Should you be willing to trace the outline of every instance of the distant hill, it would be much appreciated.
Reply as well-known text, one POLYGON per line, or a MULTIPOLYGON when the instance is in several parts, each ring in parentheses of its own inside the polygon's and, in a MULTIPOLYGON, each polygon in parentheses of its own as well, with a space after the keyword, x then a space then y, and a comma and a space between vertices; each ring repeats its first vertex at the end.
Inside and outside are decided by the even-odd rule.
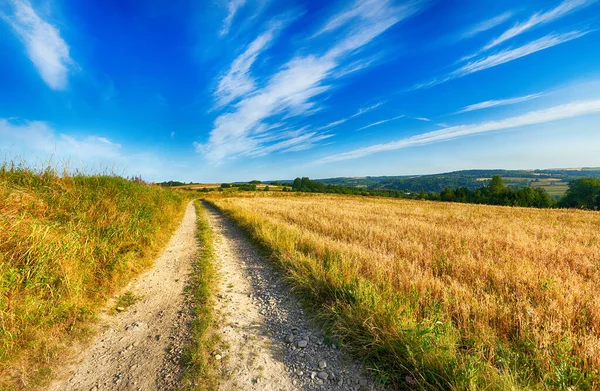
POLYGON ((527 186, 542 187, 553 197, 561 196, 566 190, 569 180, 585 177, 600 178, 600 167, 585 167, 583 168, 569 168, 534 170, 505 170, 501 169, 483 170, 465 170, 446 173, 427 175, 395 176, 340 177, 336 178, 315 179, 325 184, 331 184, 354 187, 362 187, 372 189, 380 189, 418 191, 422 189, 427 192, 440 192, 446 188, 464 187, 474 190, 482 186, 494 175, 502 176, 505 184, 509 187, 516 189, 527 186))

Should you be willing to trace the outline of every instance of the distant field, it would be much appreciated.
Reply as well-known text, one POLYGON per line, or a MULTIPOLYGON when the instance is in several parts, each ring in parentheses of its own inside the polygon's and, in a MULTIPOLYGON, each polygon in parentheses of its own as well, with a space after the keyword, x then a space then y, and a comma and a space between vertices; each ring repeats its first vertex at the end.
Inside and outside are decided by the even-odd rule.
POLYGON ((254 195, 214 198, 213 202, 248 229, 257 239, 274 252, 274 258, 287 273, 296 288, 312 302, 321 320, 339 343, 366 360, 381 379, 399 388, 494 390, 525 389, 571 390, 600 388, 600 300, 600 213, 571 210, 546 210, 418 201, 315 195, 254 195))
MULTIPOLYGON (((204 188, 211 189, 217 189, 221 187, 221 184, 189 184, 191 185, 174 186, 173 189, 192 190, 199 190, 204 188)), ((257 190, 264 190, 265 187, 268 186, 270 191, 282 191, 282 186, 277 186, 266 184, 257 184, 257 190)), ((234 190, 238 187, 236 185, 232 185, 232 187, 223 190, 234 190)))

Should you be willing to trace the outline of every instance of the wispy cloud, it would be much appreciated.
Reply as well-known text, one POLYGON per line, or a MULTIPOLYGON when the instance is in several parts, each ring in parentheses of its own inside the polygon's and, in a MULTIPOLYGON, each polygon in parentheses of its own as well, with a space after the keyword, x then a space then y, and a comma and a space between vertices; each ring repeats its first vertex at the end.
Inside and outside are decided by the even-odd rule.
POLYGON ((570 13, 588 6, 595 2, 597 0, 565 0, 558 6, 548 11, 535 13, 526 21, 518 24, 507 30, 501 35, 486 45, 483 50, 488 50, 535 27, 554 21, 567 15, 570 13))
POLYGON ((581 37, 589 33, 589 31, 571 31, 571 32, 560 34, 550 34, 516 48, 506 49, 494 54, 490 55, 469 63, 461 67, 452 73, 451 76, 459 77, 503 64, 561 44, 581 37))
POLYGON ((424 83, 417 84, 404 91, 410 91, 433 87, 464 76, 498 66, 538 52, 576 39, 584 36, 592 31, 572 31, 561 34, 549 34, 538 39, 518 47, 505 49, 496 53, 482 57, 476 60, 469 62, 450 73, 424 83))
POLYGON ((41 121, 20 121, 5 119, 0 119, 0 149, 12 155, 21 156, 33 153, 37 156, 44 154, 48 157, 52 156, 56 159, 75 159, 84 163, 109 162, 119 158, 121 145, 113 142, 105 137, 92 135, 82 138, 56 132, 48 123, 41 121))
POLYGON ((319 130, 323 130, 332 128, 340 125, 346 122, 351 119, 355 118, 364 114, 379 107, 386 102, 379 102, 370 106, 358 109, 355 113, 348 117, 337 120, 329 123, 317 129, 319 130))
POLYGON ((527 101, 538 98, 544 95, 543 93, 538 93, 536 94, 532 94, 520 97, 513 98, 500 100, 490 100, 466 106, 463 108, 455 112, 454 114, 458 114, 468 112, 485 109, 493 107, 509 105, 515 104, 527 101))
MULTIPOLYGON (((414 1, 400 7, 396 6, 389 0, 359 0, 330 19, 320 33, 323 34, 337 30, 343 25, 342 31, 326 50, 307 55, 308 46, 268 77, 263 86, 248 89, 241 99, 216 119, 207 144, 195 143, 196 150, 204 154, 209 160, 217 163, 252 151, 267 148, 273 143, 264 140, 264 134, 271 124, 283 121, 292 121, 295 116, 312 114, 321 107, 315 98, 331 89, 335 73, 350 60, 355 60, 358 50, 368 44, 396 23, 415 14, 421 10, 420 2, 414 1)), ((305 130, 303 134, 297 135, 293 138, 304 136, 304 145, 314 145, 318 141, 331 136, 323 133, 305 130)))
POLYGON ((471 38, 481 33, 492 29, 500 25, 505 22, 512 17, 512 12, 506 12, 504 13, 492 18, 479 23, 473 26, 462 34, 462 38, 471 38))
POLYGON ((524 114, 495 121, 473 124, 454 126, 410 137, 387 143, 374 145, 330 156, 320 159, 316 163, 321 164, 354 159, 381 152, 390 151, 437 142, 447 141, 461 137, 495 131, 511 129, 561 120, 600 112, 600 100, 586 100, 560 105, 540 110, 532 111, 524 114))
POLYGON ((382 120, 369 124, 358 129, 356 130, 358 131, 363 130, 376 126, 392 121, 405 117, 404 115, 400 115, 395 117, 383 120, 382 120))
POLYGON ((224 19, 222 28, 219 35, 227 35, 229 32, 234 18, 239 9, 246 3, 246 0, 230 0, 227 4, 227 10, 228 12, 226 18, 224 19))
POLYGON ((255 89, 255 83, 250 74, 250 69, 253 64, 261 52, 269 46, 274 37, 274 31, 271 29, 257 37, 246 49, 246 50, 235 59, 227 72, 220 79, 214 95, 218 106, 223 106, 248 93, 255 89))
POLYGON ((0 12, 0 17, 9 24, 26 47, 28 56, 40 74, 45 83, 52 89, 59 90, 66 88, 69 70, 73 68, 75 64, 70 56, 70 48, 61 36, 59 30, 41 18, 28 1, 24 0, 8 0, 12 7, 13 13, 9 14, 0 12))

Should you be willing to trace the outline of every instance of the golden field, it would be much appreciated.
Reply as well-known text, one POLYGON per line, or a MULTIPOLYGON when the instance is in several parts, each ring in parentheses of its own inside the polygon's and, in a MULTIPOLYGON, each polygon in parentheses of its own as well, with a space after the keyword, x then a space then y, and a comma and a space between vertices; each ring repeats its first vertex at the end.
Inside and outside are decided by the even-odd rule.
POLYGON ((404 200, 318 195, 261 194, 257 195, 209 198, 213 204, 236 220, 272 253, 274 261, 285 271, 295 289, 310 302, 320 320, 339 343, 365 360, 380 379, 396 388, 493 390, 522 389, 574 390, 600 389, 600 213, 591 211, 534 209, 404 200))

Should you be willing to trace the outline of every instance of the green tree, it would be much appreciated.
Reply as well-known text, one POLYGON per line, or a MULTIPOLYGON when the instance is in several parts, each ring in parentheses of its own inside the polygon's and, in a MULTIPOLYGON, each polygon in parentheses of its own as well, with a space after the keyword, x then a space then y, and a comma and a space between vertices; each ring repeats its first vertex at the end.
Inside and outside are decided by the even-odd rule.
POLYGON ((297 177, 294 181, 292 187, 292 189, 298 191, 302 186, 302 179, 299 177, 297 177))
POLYGON ((566 207, 579 208, 594 209, 599 206, 600 188, 600 179, 594 178, 579 178, 581 179, 576 179, 569 182, 569 187, 566 193, 559 203, 559 206, 566 207))
POLYGON ((499 175, 494 175, 490 181, 488 186, 492 194, 501 194, 505 189, 505 188, 502 177, 499 175))

